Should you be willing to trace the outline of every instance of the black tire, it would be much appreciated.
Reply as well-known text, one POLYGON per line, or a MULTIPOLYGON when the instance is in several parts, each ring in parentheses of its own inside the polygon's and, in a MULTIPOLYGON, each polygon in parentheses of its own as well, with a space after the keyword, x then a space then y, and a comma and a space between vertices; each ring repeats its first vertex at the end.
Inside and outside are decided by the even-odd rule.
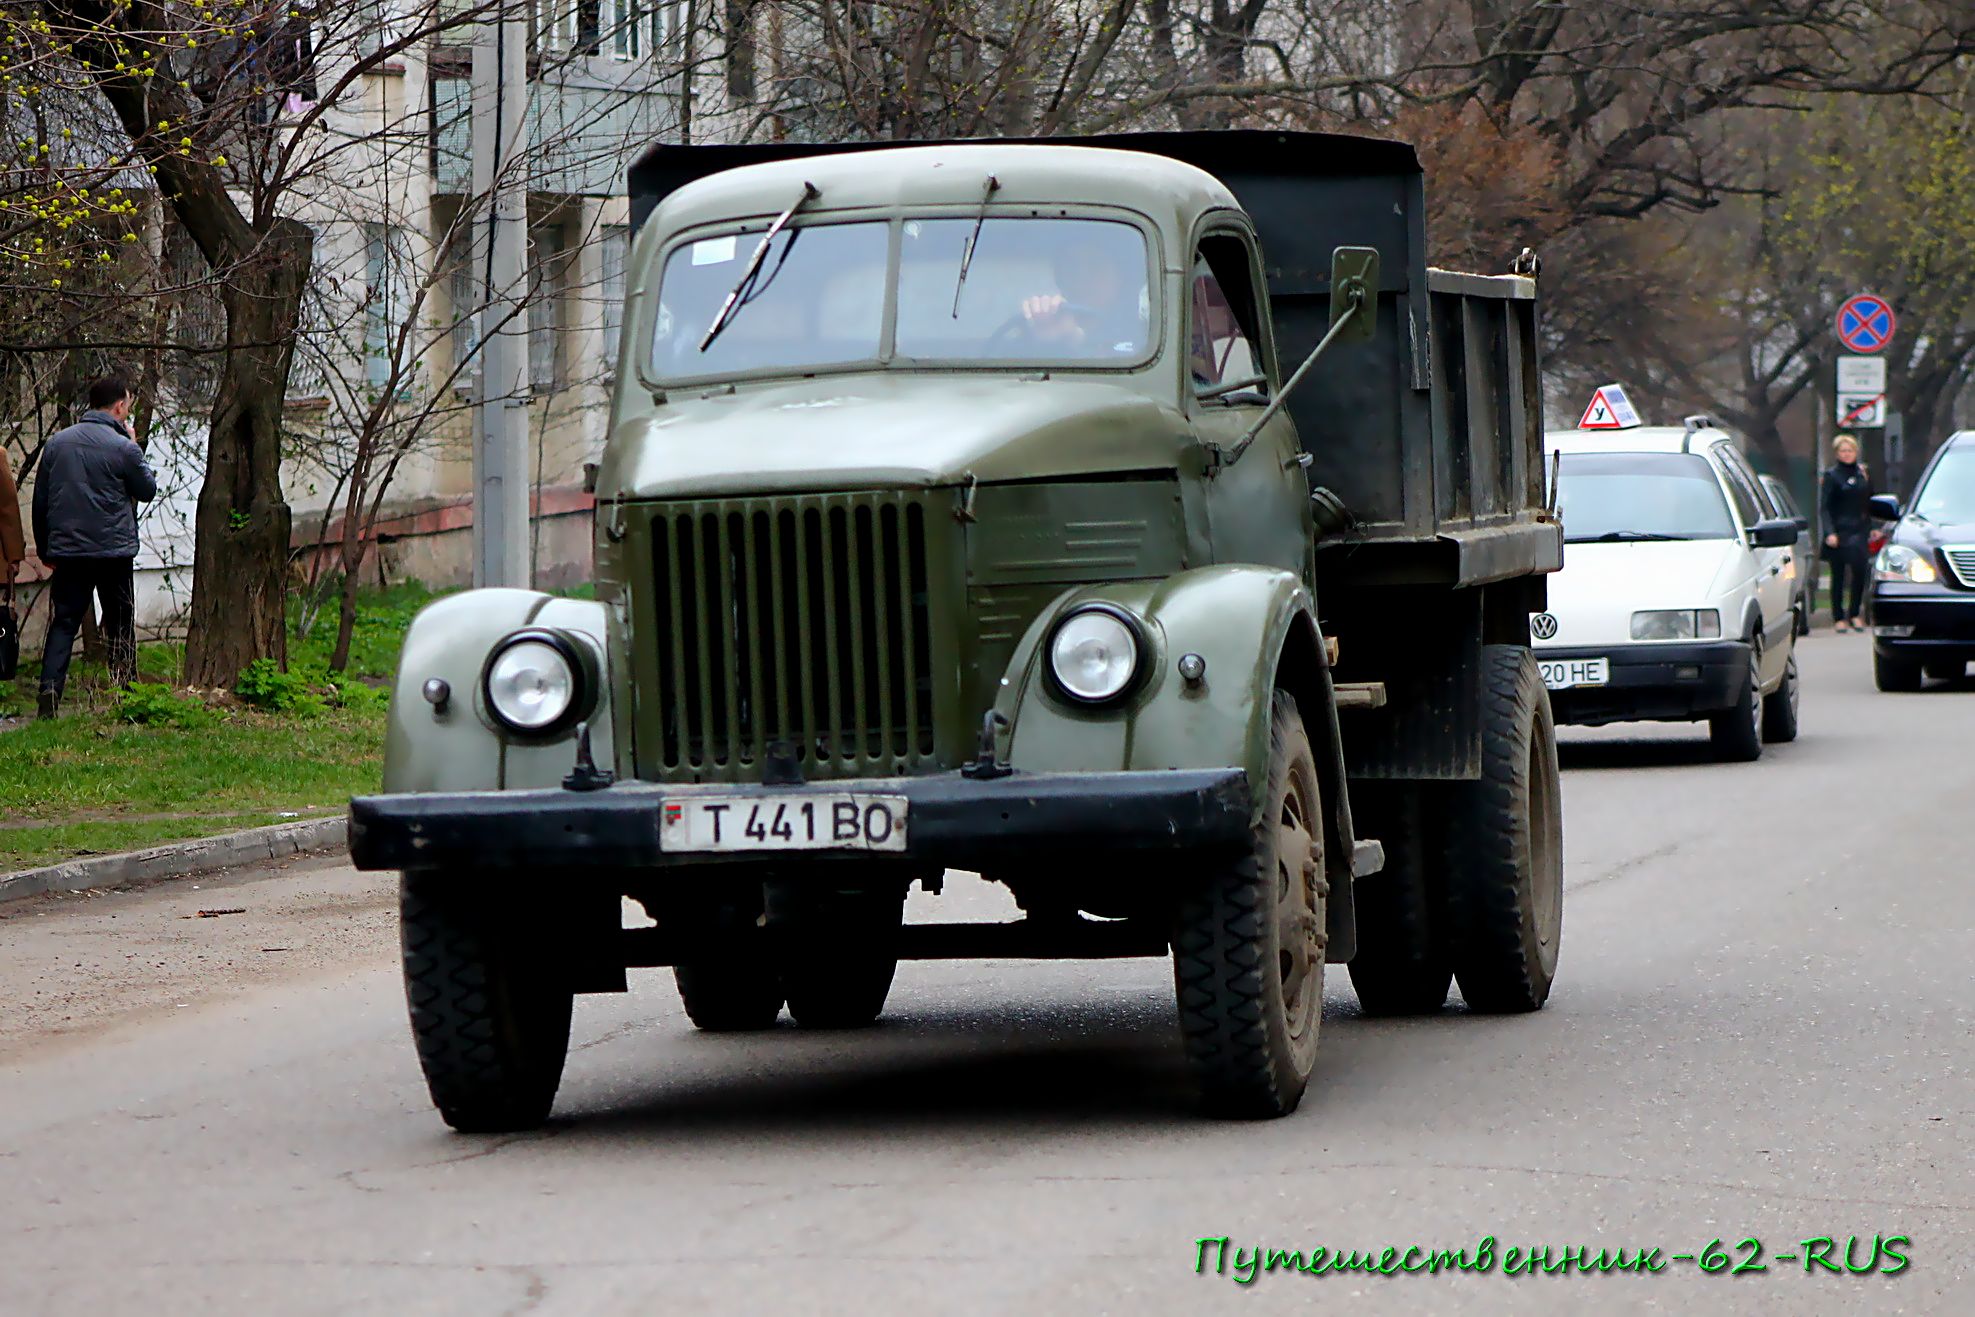
POLYGON ((1913 660, 1887 655, 1875 649, 1873 657, 1873 669, 1876 688, 1882 692, 1910 693, 1920 690, 1922 685, 1923 671, 1921 664, 1913 660))
POLYGON ((447 873, 406 873, 400 883, 403 966, 412 1032, 432 1101, 447 1124, 464 1133, 498 1133, 540 1126, 550 1113, 568 1050, 573 992, 553 968, 552 950, 523 926, 514 904, 482 882, 447 873))
POLYGON ((1709 720, 1710 737, 1716 758, 1723 762, 1750 762, 1760 758, 1762 751, 1763 702, 1759 682, 1761 651, 1759 642, 1752 637, 1749 641, 1749 668, 1736 703, 1729 709, 1713 714, 1709 720))
POLYGON ((849 895, 809 913, 798 925, 788 930, 780 976, 791 1015, 800 1026, 810 1029, 847 1029, 868 1026, 881 1015, 896 972, 899 930, 902 923, 903 893, 849 895))
POLYGON ((1763 699, 1761 738, 1766 743, 1788 743, 1797 739, 1799 723, 1800 685, 1797 659, 1793 647, 1787 659, 1783 681, 1776 691, 1763 699))
POLYGON ((771 1029, 777 1022, 783 1003, 782 987, 775 968, 766 953, 741 945, 732 947, 728 956, 710 955, 706 959, 674 966, 674 976, 686 1014, 698 1029, 708 1032, 744 1032, 771 1029))
POLYGON ((1966 663, 1961 661, 1936 661, 1923 664, 1924 675, 1930 679, 1953 682, 1961 680, 1966 672, 1966 663))
POLYGON ((1453 783, 1449 789, 1445 870, 1449 887, 1450 945, 1455 976, 1470 1010, 1491 1013, 1531 1012, 1545 1004, 1554 980, 1562 930, 1563 876, 1561 798, 1553 717, 1534 655, 1519 645, 1486 645, 1482 651, 1482 775, 1477 781, 1453 783))
POLYGON ((1323 814, 1314 757, 1295 701, 1279 690, 1272 701, 1271 753, 1258 821, 1247 852, 1183 891, 1173 941, 1176 992, 1185 1051, 1207 1111, 1220 1116, 1245 1119, 1282 1117, 1298 1107, 1315 1064, 1322 1011, 1328 887, 1323 871, 1323 814))
POLYGON ((1371 1017, 1429 1014, 1443 1007, 1452 983, 1452 969, 1440 923, 1444 920, 1437 819, 1422 803, 1423 788, 1410 785, 1382 785, 1353 793, 1353 815, 1360 834, 1382 841, 1386 859, 1381 871, 1354 884, 1358 946, 1348 969, 1363 1012, 1371 1017))

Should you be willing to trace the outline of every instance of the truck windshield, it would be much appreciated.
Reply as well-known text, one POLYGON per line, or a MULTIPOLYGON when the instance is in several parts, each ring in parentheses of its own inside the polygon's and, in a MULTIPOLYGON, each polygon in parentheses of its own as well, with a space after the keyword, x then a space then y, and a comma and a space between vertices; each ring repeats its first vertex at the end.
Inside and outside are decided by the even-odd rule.
POLYGON ((673 250, 663 267, 651 362, 658 378, 686 378, 769 369, 797 369, 873 360, 879 356, 883 327, 890 226, 883 221, 792 227, 777 235, 715 340, 702 351, 700 344, 761 240, 760 234, 731 234, 682 244, 673 250))
POLYGON ((759 371, 797 372, 896 359, 907 363, 1135 366, 1148 359, 1153 343, 1146 239, 1137 227, 1120 221, 1066 218, 985 218, 963 281, 960 267, 978 218, 803 224, 778 233, 715 340, 702 350, 701 342, 762 239, 759 231, 683 242, 668 255, 663 268, 652 345, 652 370, 659 380, 693 379, 759 371), (886 342, 887 303, 895 288, 896 328, 886 342), (895 280, 890 236, 899 232, 895 280))
POLYGON ((1941 456, 1915 500, 1913 513, 1930 521, 1947 524, 1975 523, 1975 446, 1957 445, 1941 456))
POLYGON ((1563 454, 1559 477, 1559 509, 1567 543, 1732 538, 1736 531, 1721 487, 1706 459, 1696 454, 1627 453, 1623 454, 1563 454))
POLYGON ((958 278, 974 219, 907 220, 902 227, 896 353, 903 358, 949 362, 1031 361, 1131 365, 1144 358, 1150 345, 1146 247, 1139 229, 1118 221, 1060 218, 991 218, 982 223, 964 285, 958 278))

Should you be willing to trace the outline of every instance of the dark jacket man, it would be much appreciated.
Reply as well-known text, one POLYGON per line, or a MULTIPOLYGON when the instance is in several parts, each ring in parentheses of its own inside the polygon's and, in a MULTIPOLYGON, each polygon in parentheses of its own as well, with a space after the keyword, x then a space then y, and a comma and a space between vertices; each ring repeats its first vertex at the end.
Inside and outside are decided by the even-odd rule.
POLYGON ((143 454, 121 418, 106 410, 86 410, 79 422, 50 438, 40 458, 33 500, 33 527, 38 556, 47 563, 64 558, 134 558, 139 550, 134 502, 148 502, 156 496, 156 482, 143 454))
POLYGON ((156 480, 125 425, 131 403, 131 390, 121 379, 98 380, 89 390, 89 409, 78 423, 52 436, 43 451, 35 484, 32 517, 38 556, 54 569, 50 584, 52 606, 39 689, 39 717, 55 717, 64 689, 74 641, 94 595, 102 606, 102 625, 112 678, 123 685, 135 679, 134 560, 138 549, 135 502, 149 502, 156 494, 156 480))

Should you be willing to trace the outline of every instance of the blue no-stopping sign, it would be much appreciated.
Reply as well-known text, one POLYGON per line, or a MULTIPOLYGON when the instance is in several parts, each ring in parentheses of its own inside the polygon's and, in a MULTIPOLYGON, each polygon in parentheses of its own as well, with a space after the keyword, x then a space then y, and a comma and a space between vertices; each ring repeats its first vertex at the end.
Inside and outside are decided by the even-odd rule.
POLYGON ((1874 353, 1884 350, 1893 338, 1897 321, 1891 305, 1882 297, 1872 294, 1859 294, 1848 299, 1839 309, 1836 319, 1837 334, 1841 342, 1848 350, 1859 353, 1874 353))

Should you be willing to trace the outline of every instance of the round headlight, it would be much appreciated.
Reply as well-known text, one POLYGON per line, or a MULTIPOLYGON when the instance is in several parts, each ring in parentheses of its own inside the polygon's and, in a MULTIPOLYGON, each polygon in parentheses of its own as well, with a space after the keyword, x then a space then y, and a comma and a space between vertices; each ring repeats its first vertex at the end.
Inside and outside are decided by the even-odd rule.
POLYGON ((554 729, 574 707, 579 694, 580 675, 571 656, 549 638, 539 635, 524 635, 508 641, 493 657, 486 674, 485 693, 489 710, 497 720, 516 731, 538 733, 554 729))
POLYGON ((1130 688, 1138 672, 1140 647, 1134 628, 1119 614, 1107 608, 1088 608, 1070 614, 1058 626, 1051 641, 1049 653, 1051 670, 1061 691, 1070 698, 1087 703, 1101 703, 1118 698, 1130 688))

